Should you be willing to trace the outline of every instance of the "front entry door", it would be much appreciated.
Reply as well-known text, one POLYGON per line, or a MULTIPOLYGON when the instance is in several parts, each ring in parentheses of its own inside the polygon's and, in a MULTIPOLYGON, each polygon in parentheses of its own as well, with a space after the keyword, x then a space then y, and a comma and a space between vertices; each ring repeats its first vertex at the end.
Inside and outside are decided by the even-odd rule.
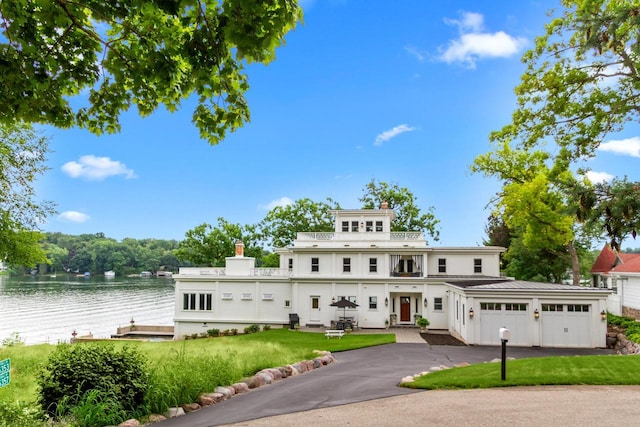
POLYGON ((410 297, 405 296, 401 296, 403 297, 400 297, 400 321, 403 322, 410 322, 411 318, 411 302, 410 297))
POLYGON ((308 319, 312 322, 320 322, 321 319, 320 314, 320 296, 311 296, 310 299, 310 319, 308 319))

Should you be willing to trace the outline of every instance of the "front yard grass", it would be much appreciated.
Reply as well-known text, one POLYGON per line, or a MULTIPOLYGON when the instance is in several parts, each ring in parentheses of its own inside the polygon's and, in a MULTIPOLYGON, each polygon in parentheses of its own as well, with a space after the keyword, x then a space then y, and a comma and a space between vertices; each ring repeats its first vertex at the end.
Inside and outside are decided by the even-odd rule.
MULTIPOLYGON (((181 341, 151 342, 123 341, 107 341, 99 345, 128 346, 133 347, 146 357, 153 380, 150 389, 149 407, 154 411, 161 412, 169 406, 195 401, 201 393, 210 392, 218 385, 229 385, 255 373, 261 369, 280 366, 316 357, 312 350, 325 350, 336 352, 395 342, 394 334, 367 334, 359 335, 349 334, 340 339, 327 339, 324 334, 295 331, 284 329, 274 329, 264 332, 242 335, 181 341)), ((55 346, 44 344, 31 346, 19 345, 0 347, 0 360, 11 358, 11 384, 0 389, 0 403, 23 402, 30 405, 37 400, 37 379, 55 346)))
POLYGON ((640 356, 630 355, 609 355, 605 356, 578 356, 552 357, 511 360, 506 362, 506 381, 501 381, 501 363, 487 363, 455 368, 433 372, 417 378, 414 382, 404 383, 404 387, 419 389, 463 389, 522 386, 557 385, 640 385, 640 356))

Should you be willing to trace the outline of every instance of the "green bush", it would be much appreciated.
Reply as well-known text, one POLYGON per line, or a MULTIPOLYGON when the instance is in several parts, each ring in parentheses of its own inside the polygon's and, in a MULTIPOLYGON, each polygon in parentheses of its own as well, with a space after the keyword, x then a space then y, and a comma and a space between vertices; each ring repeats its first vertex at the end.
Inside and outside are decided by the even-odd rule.
POLYGON ((97 392, 92 399, 99 398, 102 402, 105 395, 109 397, 108 406, 133 412, 143 403, 148 387, 148 376, 143 357, 135 350, 125 346, 119 352, 109 345, 75 345, 59 344, 50 356, 38 379, 39 390, 39 402, 44 410, 53 416, 58 417, 73 412, 73 408, 87 404, 87 392, 97 392))
POLYGON ((207 330, 207 332, 208 336, 213 337, 218 337, 220 334, 220 330, 215 328, 207 330))
POLYGON ((244 333, 247 334, 260 332, 260 326, 257 324, 253 324, 249 326, 244 328, 244 333))
POLYGON ((608 313, 607 316, 607 320, 609 324, 615 325, 619 326, 625 330, 625 334, 627 338, 631 341, 636 343, 640 343, 640 323, 634 319, 626 317, 618 316, 608 313))
POLYGON ((263 327, 263 331, 269 331, 271 329, 271 325, 265 324, 263 327))

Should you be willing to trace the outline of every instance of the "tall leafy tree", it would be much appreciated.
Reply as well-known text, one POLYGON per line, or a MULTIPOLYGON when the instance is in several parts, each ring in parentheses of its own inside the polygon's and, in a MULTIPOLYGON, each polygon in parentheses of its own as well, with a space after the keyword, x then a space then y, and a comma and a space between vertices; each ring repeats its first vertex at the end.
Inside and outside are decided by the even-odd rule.
POLYGON ((44 236, 37 231, 38 225, 54 212, 53 205, 49 202, 36 200, 33 182, 46 171, 45 156, 48 151, 48 140, 31 127, 21 123, 0 124, 0 259, 9 263, 30 266, 46 261, 45 253, 37 243, 44 236))
MULTIPOLYGON (((636 0, 561 0, 565 9, 547 25, 545 34, 536 39, 535 46, 522 57, 527 67, 516 90, 517 104, 511 122, 491 135, 492 140, 504 143, 516 142, 524 150, 534 149, 544 142, 552 142, 559 147, 555 162, 564 168, 575 160, 591 156, 607 136, 623 129, 628 122, 637 122, 640 111, 640 3, 636 0)), ((621 234, 636 233, 636 226, 621 220, 620 213, 611 208, 610 222, 617 222, 621 229, 611 225, 605 230, 615 246, 619 244, 621 234)), ((621 201, 607 199, 605 204, 622 205, 621 201)))
POLYGON ((315 202, 307 198, 297 200, 291 204, 284 206, 278 206, 269 211, 264 219, 258 224, 259 233, 263 241, 269 246, 278 248, 287 247, 295 240, 297 232, 330 232, 334 230, 334 222, 331 214, 331 210, 341 209, 339 204, 328 197, 325 202, 315 202))
MULTIPOLYGON (((524 258, 549 258, 545 254, 553 256, 555 260, 564 260, 564 266, 560 265, 551 272, 543 273, 544 277, 562 278, 556 271, 564 272, 571 266, 575 284, 579 284, 580 276, 580 265, 576 243, 577 223, 572 207, 572 200, 564 190, 565 186, 557 183, 572 183, 576 181, 572 173, 565 169, 549 168, 550 154, 539 150, 514 150, 508 143, 498 145, 494 151, 477 157, 471 167, 474 172, 498 178, 504 183, 495 203, 496 213, 519 240, 517 245, 511 245, 505 255, 511 269, 524 264, 529 270, 538 268, 543 270, 551 265, 547 261, 546 266, 524 263, 515 256, 516 251, 524 258)), ((531 278, 532 274, 528 274, 522 278, 531 278)))
POLYGON ((249 108, 244 95, 249 86, 243 64, 254 62, 270 63, 275 57, 275 49, 284 43, 285 34, 302 19, 302 11, 295 0, 193 0, 175 1, 153 0, 115 1, 75 0, 0 1, 0 80, 0 122, 11 123, 18 121, 47 123, 60 127, 81 126, 97 134, 120 131, 119 115, 134 104, 142 116, 148 116, 162 104, 170 112, 178 110, 183 100, 193 95, 197 103, 192 118, 202 137, 214 144, 224 138, 226 132, 235 130, 249 120, 249 108), (89 90, 88 105, 74 109, 70 98, 89 90))
POLYGON ((439 239, 439 231, 437 227, 439 220, 435 218, 434 209, 432 206, 427 209, 426 213, 422 213, 420 208, 415 204, 417 199, 409 189, 405 187, 401 187, 396 183, 389 184, 383 181, 377 181, 373 179, 363 188, 363 194, 359 199, 364 209, 377 209, 381 207, 382 202, 387 202, 390 209, 394 209, 396 216, 391 226, 393 231, 421 231, 428 234, 436 241, 439 239))
POLYGON ((245 247, 245 256, 250 256, 258 258, 262 256, 262 249, 256 245, 254 238, 244 226, 227 222, 224 218, 218 218, 218 226, 214 227, 206 223, 201 224, 186 232, 185 239, 178 244, 175 254, 179 259, 188 261, 196 265, 205 266, 224 266, 226 257, 232 256, 235 252, 235 245, 237 241, 242 241, 245 247))

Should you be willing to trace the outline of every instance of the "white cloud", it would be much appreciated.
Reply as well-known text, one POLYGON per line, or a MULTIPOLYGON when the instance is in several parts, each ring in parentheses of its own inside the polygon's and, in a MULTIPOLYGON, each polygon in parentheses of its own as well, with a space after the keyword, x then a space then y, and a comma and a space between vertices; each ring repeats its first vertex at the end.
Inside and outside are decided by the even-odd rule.
POLYGON ((617 154, 640 158, 640 137, 635 137, 622 140, 613 140, 600 144, 599 150, 611 152, 617 154))
POLYGON ((118 161, 111 160, 109 157, 99 157, 92 155, 80 156, 79 162, 73 161, 65 163, 62 167, 63 172, 73 178, 84 178, 88 180, 94 180, 98 181, 103 180, 111 176, 124 175, 126 179, 137 178, 133 170, 127 168, 126 165, 118 161))
POLYGON ((587 173, 586 171, 586 177, 593 183, 598 183, 602 182, 611 181, 615 176, 605 172, 588 171, 587 173))
POLYGON ((484 19, 483 15, 479 13, 469 12, 461 12, 462 18, 461 20, 451 19, 445 18, 444 20, 445 24, 458 26, 460 33, 469 32, 480 32, 483 28, 483 23, 484 19))
POLYGON ((288 197, 285 196, 278 199, 273 200, 267 204, 263 205, 258 205, 259 209, 264 210, 270 211, 271 210, 278 206, 283 206, 281 207, 287 206, 293 204, 293 200, 288 197))
POLYGON ((411 127, 405 124, 402 124, 391 129, 383 132, 381 134, 377 135, 374 144, 376 146, 380 146, 384 142, 388 141, 393 138, 403 133, 413 131, 417 129, 415 127, 411 127))
POLYGON ((423 62, 427 59, 427 55, 415 48, 410 46, 406 46, 408 47, 405 47, 405 51, 411 56, 415 57, 419 62, 423 62))
POLYGON ((454 25, 458 27, 460 33, 460 37, 449 42, 448 46, 440 48, 440 54, 437 59, 447 63, 461 63, 465 64, 470 68, 475 68, 477 59, 487 58, 508 57, 518 53, 523 49, 527 42, 526 38, 514 37, 502 31, 494 32, 496 33, 483 32, 483 16, 477 13, 463 12, 461 20, 445 19, 445 23, 449 25, 454 25))
POLYGON ((89 220, 90 216, 80 212, 74 211, 65 211, 58 215, 58 219, 66 222, 83 223, 89 220))

